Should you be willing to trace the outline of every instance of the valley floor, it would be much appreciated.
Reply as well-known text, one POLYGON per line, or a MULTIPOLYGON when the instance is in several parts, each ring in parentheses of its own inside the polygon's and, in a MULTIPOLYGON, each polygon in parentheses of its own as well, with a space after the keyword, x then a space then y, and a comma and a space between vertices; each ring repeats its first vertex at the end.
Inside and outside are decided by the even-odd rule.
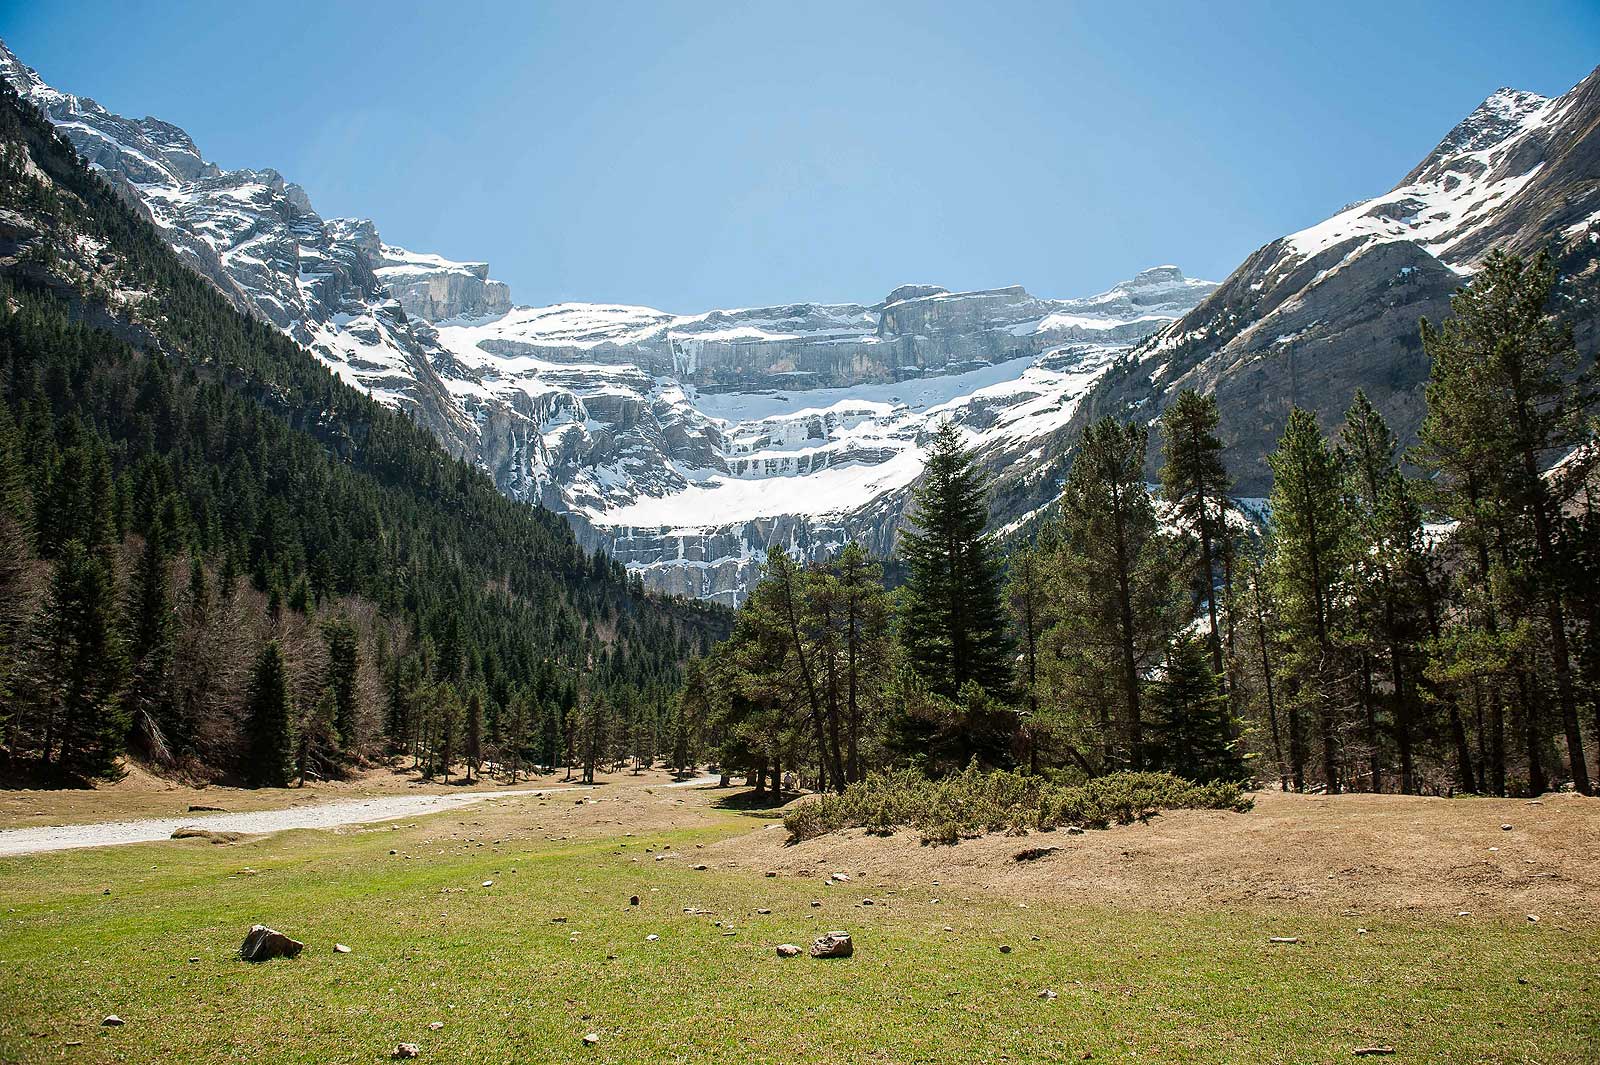
POLYGON ((665 774, 619 775, 583 792, 491 798, 462 810, 376 825, 283 833, 220 846, 193 839, 0 858, 0 1062, 204 1061, 377 1062, 408 1041, 433 1061, 1093 1061, 1276 1062, 1349 1061, 1358 1047, 1393 1046, 1392 1061, 1592 1063, 1600 1018, 1600 802, 1561 795, 1525 802, 1352 796, 1328 799, 1264 794, 1251 814, 1182 812, 1103 832, 973 840, 951 848, 921 847, 910 832, 883 840, 851 834, 788 847, 774 813, 742 808, 743 791, 671 787, 665 774), (308 944, 299 959, 251 966, 237 960, 237 946, 252 922, 268 923, 308 944), (838 928, 853 932, 857 952, 850 960, 779 959, 772 948, 838 928), (1025 846, 1061 849, 1018 863, 1025 846))

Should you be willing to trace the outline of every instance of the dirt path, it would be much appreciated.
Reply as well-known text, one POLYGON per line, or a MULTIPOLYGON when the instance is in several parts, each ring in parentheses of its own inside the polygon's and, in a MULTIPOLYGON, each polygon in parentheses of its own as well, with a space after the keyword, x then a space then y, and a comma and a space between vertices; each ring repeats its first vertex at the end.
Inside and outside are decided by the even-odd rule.
POLYGON ((296 829, 321 829, 423 815, 460 808, 490 799, 519 796, 541 796, 586 789, 577 788, 543 788, 468 792, 457 794, 400 795, 330 803, 286 809, 83 824, 51 826, 0 831, 0 856, 156 841, 170 838, 176 829, 188 826, 214 832, 253 835, 296 829))

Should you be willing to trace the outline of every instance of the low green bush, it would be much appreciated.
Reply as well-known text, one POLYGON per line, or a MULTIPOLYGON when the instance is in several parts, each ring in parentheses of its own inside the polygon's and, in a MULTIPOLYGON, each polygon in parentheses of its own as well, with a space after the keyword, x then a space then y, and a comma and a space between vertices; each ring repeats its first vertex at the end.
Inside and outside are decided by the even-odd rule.
POLYGON ((885 836, 902 827, 919 829, 924 843, 952 843, 1001 830, 1015 835, 1064 827, 1101 828, 1145 819, 1164 810, 1192 808, 1246 811, 1254 804, 1242 783, 1196 784, 1165 772, 1119 772, 1074 785, 1054 783, 1042 777, 1014 772, 984 771, 974 766, 946 778, 933 779, 913 770, 874 774, 837 794, 823 795, 794 805, 783 818, 792 840, 799 841, 857 826, 885 836))

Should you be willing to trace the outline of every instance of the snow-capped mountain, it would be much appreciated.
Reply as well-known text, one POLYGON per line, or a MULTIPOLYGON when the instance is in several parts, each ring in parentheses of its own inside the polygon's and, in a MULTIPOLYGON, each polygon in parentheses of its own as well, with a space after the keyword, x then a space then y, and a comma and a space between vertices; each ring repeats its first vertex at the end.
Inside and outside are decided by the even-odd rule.
POLYGON ((1573 322, 1580 351, 1593 354, 1598 344, 1595 307, 1600 295, 1600 76, 1600 69, 1556 99, 1510 89, 1499 89, 1476 108, 1388 193, 1346 207, 1324 221, 1260 248, 1199 306, 1141 346, 1098 386, 1083 411, 1157 414, 1167 398, 1188 386, 1215 393, 1222 407, 1231 465, 1245 494, 1264 494, 1270 476, 1260 458, 1275 445, 1292 403, 1317 410, 1328 428, 1337 426, 1354 390, 1361 386, 1383 411, 1405 444, 1412 441, 1424 409, 1421 387, 1429 370, 1418 332, 1418 319, 1439 320, 1449 314, 1449 298, 1495 247, 1527 256, 1549 248, 1561 273, 1560 301, 1573 322))
POLYGON ((346 381, 414 414, 456 453, 482 464, 506 493, 566 512, 587 546, 608 550, 661 589, 736 603, 773 541, 813 557, 852 537, 888 551, 910 485, 920 473, 922 444, 935 421, 956 420, 993 465, 1023 476, 1044 458, 1038 442, 1066 425, 1077 400, 1118 354, 1190 310, 1215 285, 1186 278, 1173 266, 1157 267, 1094 297, 1064 300, 1037 298, 1019 287, 955 293, 934 285, 904 285, 873 304, 800 304, 680 315, 643 307, 581 304, 518 308, 485 266, 386 245, 371 221, 320 218, 303 190, 272 170, 223 170, 206 161, 185 131, 156 119, 119 117, 90 100, 54 90, 0 44, 0 74, 128 198, 148 213, 179 251, 236 304, 298 339, 346 381))

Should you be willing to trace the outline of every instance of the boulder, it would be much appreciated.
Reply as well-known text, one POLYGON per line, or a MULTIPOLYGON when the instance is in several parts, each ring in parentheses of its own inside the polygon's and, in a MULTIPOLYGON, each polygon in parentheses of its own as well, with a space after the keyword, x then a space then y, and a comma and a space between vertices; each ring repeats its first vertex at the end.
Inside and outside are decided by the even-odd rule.
POLYGON ((282 933, 263 925, 256 924, 251 928, 240 948, 240 957, 247 962, 264 962, 278 957, 295 958, 304 948, 304 944, 282 933))
POLYGON ((847 958, 853 955, 853 942, 849 933, 844 931, 831 931, 816 938, 810 948, 810 955, 815 958, 847 958))

